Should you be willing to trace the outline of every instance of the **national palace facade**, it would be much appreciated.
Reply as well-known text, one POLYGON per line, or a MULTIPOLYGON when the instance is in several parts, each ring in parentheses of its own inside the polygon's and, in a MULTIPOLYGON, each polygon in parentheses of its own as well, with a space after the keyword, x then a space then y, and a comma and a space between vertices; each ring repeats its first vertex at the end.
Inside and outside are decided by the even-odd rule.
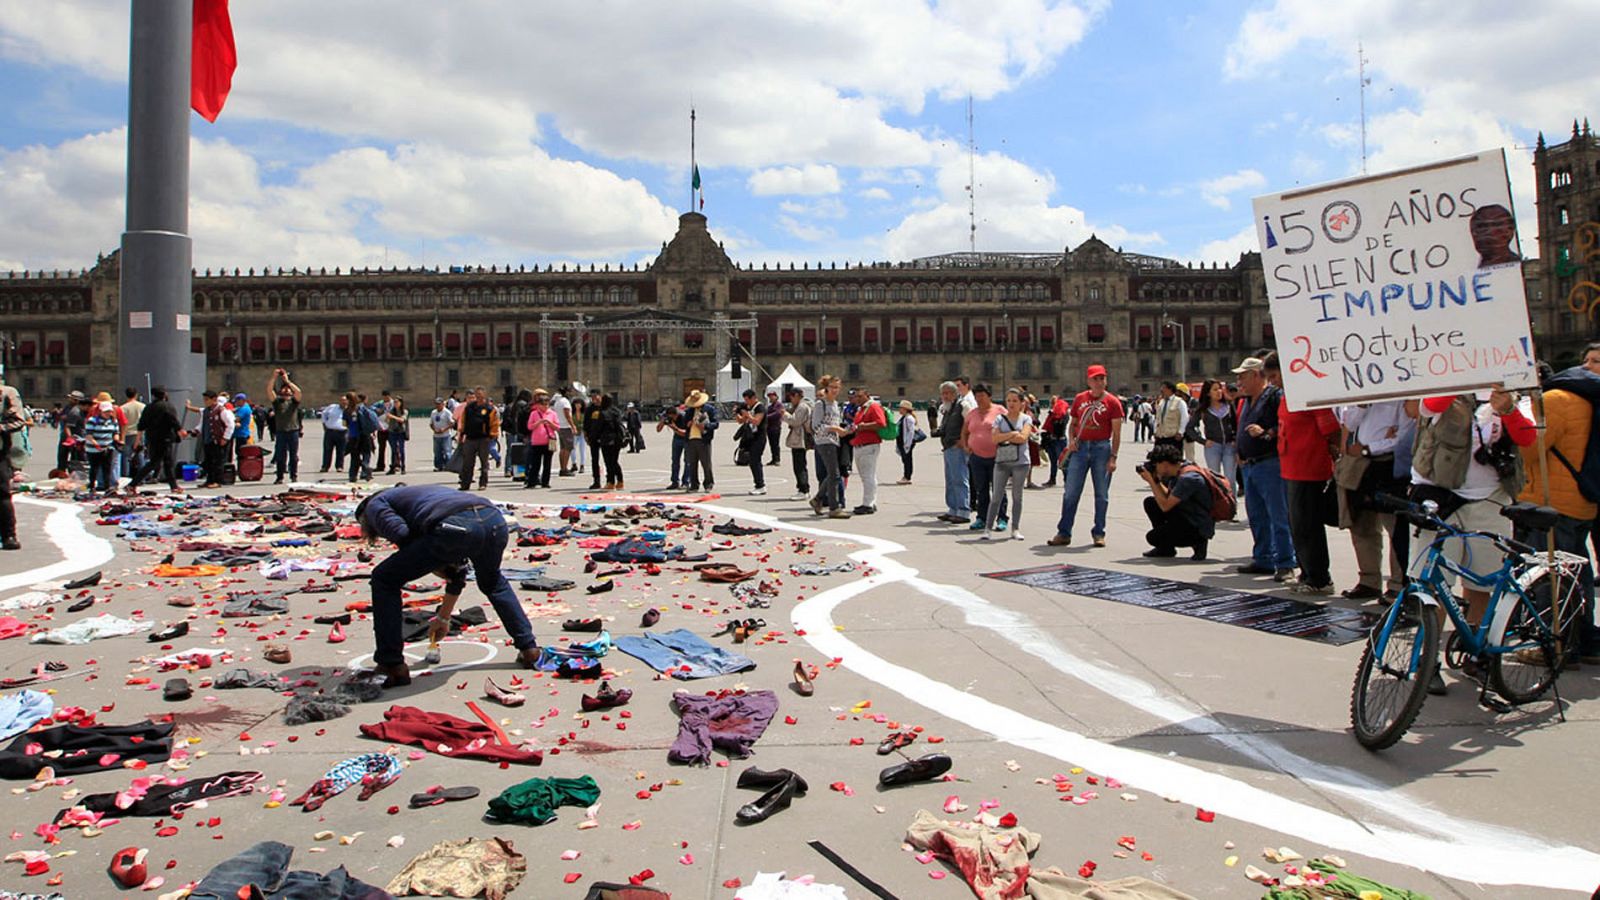
MULTIPOLYGON (((681 397, 689 386, 716 387, 716 370, 734 354, 754 369, 756 385, 791 363, 809 379, 832 373, 885 397, 929 398, 941 380, 961 374, 1000 385, 1025 384, 1038 393, 1078 390, 1086 364, 1105 364, 1115 390, 1150 393, 1164 380, 1195 380, 1229 371, 1243 354, 1275 343, 1259 254, 1246 253, 1230 264, 1193 265, 1115 249, 1095 237, 1060 253, 958 253, 903 262, 835 266, 738 264, 729 258, 702 214, 690 212, 649 265, 523 268, 384 269, 196 272, 193 282, 192 350, 205 356, 210 386, 260 392, 273 366, 288 368, 314 403, 348 388, 405 393, 415 408, 454 388, 551 385, 574 380, 647 402, 681 397)), ((0 311, 7 377, 30 402, 47 403, 72 389, 117 389, 118 260, 115 253, 84 272, 0 274, 0 311)), ((1541 260, 1528 259, 1525 272, 1535 336, 1542 354, 1563 366, 1600 328, 1600 144, 1584 123, 1566 143, 1547 146, 1541 134, 1535 154, 1541 260)))

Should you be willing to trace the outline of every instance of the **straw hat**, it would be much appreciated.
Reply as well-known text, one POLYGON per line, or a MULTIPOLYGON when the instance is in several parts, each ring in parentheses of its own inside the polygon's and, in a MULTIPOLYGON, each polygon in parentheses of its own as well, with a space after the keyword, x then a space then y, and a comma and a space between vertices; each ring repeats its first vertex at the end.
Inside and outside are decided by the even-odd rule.
POLYGON ((697 390, 693 390, 688 396, 685 401, 685 405, 691 408, 698 408, 704 405, 708 399, 707 395, 703 391, 697 390))

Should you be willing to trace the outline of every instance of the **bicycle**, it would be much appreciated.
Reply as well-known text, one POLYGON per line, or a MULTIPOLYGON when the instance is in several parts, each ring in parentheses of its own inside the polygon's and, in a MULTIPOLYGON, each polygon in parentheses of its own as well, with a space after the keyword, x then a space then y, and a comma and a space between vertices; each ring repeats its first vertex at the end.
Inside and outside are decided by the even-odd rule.
MULTIPOLYGON (((1495 533, 1459 530, 1439 517, 1437 502, 1416 503, 1380 495, 1378 505, 1437 533, 1424 552, 1425 562, 1369 634, 1352 688, 1351 717, 1356 740, 1369 750, 1383 750, 1400 740, 1417 717, 1439 665, 1441 607, 1456 627, 1446 654, 1467 669, 1475 664, 1488 676, 1482 682, 1479 703, 1502 712, 1512 708, 1488 696, 1489 687, 1512 704, 1530 703, 1552 688, 1577 638, 1584 601, 1580 576, 1588 560, 1571 553, 1556 551, 1553 566, 1545 552, 1495 533), (1449 560, 1442 551, 1445 540, 1480 538, 1492 544, 1505 557, 1501 567, 1489 576, 1478 576, 1449 560), (1449 571, 1478 587, 1492 590, 1478 626, 1469 625, 1444 576, 1449 571)), ((1553 529, 1558 513, 1547 507, 1518 503, 1502 507, 1501 515, 1528 529, 1553 529)))

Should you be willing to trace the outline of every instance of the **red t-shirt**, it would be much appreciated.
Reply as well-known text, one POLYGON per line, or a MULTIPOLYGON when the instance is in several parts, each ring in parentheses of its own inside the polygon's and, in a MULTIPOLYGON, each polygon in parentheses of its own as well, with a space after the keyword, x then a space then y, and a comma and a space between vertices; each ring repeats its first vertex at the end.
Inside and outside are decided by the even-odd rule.
POLYGON ((1278 414, 1278 448, 1282 479, 1298 481, 1325 481, 1333 477, 1333 464, 1327 437, 1339 433, 1338 421, 1330 410, 1321 409, 1290 412, 1285 399, 1280 399, 1278 414))
POLYGON ((853 421, 859 430, 850 438, 851 446, 858 446, 881 443, 882 439, 878 433, 878 429, 886 426, 887 422, 883 408, 878 402, 872 401, 858 409, 853 421))
POLYGON ((1081 441, 1110 440, 1113 421, 1124 419, 1124 410, 1119 398, 1110 392, 1104 393, 1096 399, 1089 390, 1085 390, 1074 397, 1071 410, 1072 420, 1067 433, 1069 439, 1075 436, 1081 441))

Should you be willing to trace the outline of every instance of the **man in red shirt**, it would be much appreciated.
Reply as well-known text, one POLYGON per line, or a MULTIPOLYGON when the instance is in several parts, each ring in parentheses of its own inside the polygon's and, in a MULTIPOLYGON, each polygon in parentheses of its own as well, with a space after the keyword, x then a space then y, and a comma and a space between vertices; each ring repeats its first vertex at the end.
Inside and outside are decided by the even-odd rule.
POLYGON ((1086 477, 1092 474, 1095 498, 1095 514, 1091 537, 1095 546, 1105 547, 1106 521, 1109 503, 1109 486, 1119 452, 1124 410, 1119 398, 1106 390, 1108 379, 1107 370, 1102 364, 1088 366, 1086 373, 1089 388, 1077 394, 1072 403, 1065 450, 1062 511, 1055 535, 1047 542, 1049 546, 1065 546, 1071 543, 1072 530, 1086 477))
MULTIPOLYGON (((1285 394, 1279 401, 1277 447, 1287 504, 1290 532, 1300 569, 1299 581, 1290 589, 1297 593, 1325 596, 1333 594, 1328 541, 1323 517, 1324 501, 1328 484, 1333 475, 1333 461, 1338 452, 1339 424, 1332 411, 1324 409, 1290 412, 1285 394)), ((1282 388, 1282 379, 1278 357, 1274 352, 1263 360, 1263 368, 1271 384, 1282 388)))
POLYGON ((876 512, 877 468, 882 439, 877 430, 886 426, 887 420, 883 407, 864 389, 857 387, 852 392, 851 399, 857 406, 850 442, 853 449, 854 468, 860 473, 863 487, 863 502, 853 510, 856 515, 868 515, 876 512))

